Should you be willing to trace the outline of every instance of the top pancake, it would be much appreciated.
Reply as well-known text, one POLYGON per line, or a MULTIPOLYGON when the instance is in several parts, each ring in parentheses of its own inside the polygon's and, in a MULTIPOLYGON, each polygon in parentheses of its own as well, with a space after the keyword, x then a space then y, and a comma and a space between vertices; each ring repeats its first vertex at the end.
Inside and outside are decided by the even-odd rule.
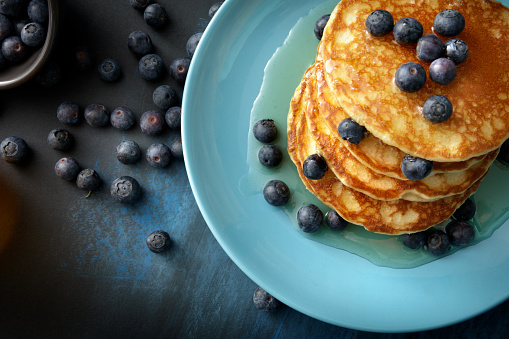
POLYGON ((509 52, 509 10, 499 3, 485 0, 452 2, 440 0, 397 0, 368 2, 355 0, 342 0, 332 13, 323 35, 318 58, 323 60, 325 81, 346 113, 384 143, 398 148, 406 153, 431 160, 444 162, 461 161, 484 154, 497 148, 509 135, 509 64, 505 60, 509 52), (399 65, 408 62, 419 62, 427 71, 430 65, 417 59, 414 46, 401 46, 395 42, 392 33, 380 38, 372 37, 365 28, 365 19, 375 9, 387 9, 393 16, 395 21, 408 16, 419 20, 424 28, 424 34, 431 34, 433 21, 437 13, 444 9, 455 9, 461 12, 466 20, 465 30, 458 36, 469 45, 469 57, 464 63, 458 66, 457 75, 454 81, 447 85, 439 85, 428 78, 423 88, 415 93, 404 93, 394 85, 394 75, 399 65), (427 98, 436 94, 446 95, 454 107, 452 118, 442 123, 431 123, 422 116, 422 107, 427 98))

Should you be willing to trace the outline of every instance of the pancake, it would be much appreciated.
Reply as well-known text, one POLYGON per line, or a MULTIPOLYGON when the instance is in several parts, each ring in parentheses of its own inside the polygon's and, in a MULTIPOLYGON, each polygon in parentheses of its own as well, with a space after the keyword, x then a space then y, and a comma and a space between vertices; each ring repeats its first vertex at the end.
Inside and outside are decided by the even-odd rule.
POLYGON ((376 199, 385 200, 403 199, 413 201, 431 201, 448 196, 465 192, 472 184, 485 174, 496 157, 498 151, 491 152, 484 160, 461 172, 437 173, 418 181, 400 180, 375 172, 358 161, 343 144, 329 132, 318 111, 316 83, 315 67, 311 66, 307 71, 303 80, 305 84, 302 91, 302 100, 306 106, 304 113, 294 118, 296 125, 307 124, 307 129, 301 129, 302 133, 307 130, 307 134, 298 137, 305 144, 316 145, 312 148, 327 160, 329 168, 343 184, 376 199))
MULTIPOLYGON (((337 132, 337 127, 343 119, 350 118, 336 101, 327 85, 327 81, 324 81, 323 66, 321 61, 317 60, 315 64, 315 68, 317 80, 318 98, 319 111, 328 127, 331 134, 337 137, 340 142, 362 163, 370 168, 374 171, 391 177, 403 180, 407 179, 403 174, 401 170, 401 162, 406 153, 393 146, 389 146, 370 133, 360 144, 354 144, 342 139, 337 132)), ((433 169, 430 175, 437 173, 463 171, 482 160, 487 156, 481 155, 464 161, 454 162, 434 162, 433 169)))
POLYGON ((332 13, 323 35, 318 53, 323 61, 325 79, 336 99, 346 113, 381 141, 411 155, 435 161, 452 162, 461 161, 485 154, 498 148, 509 136, 509 64, 506 60, 509 50, 509 10, 500 3, 488 0, 474 1, 417 0, 413 1, 400 0, 374 1, 342 0, 332 13), (401 46, 393 41, 392 33, 380 38, 372 37, 365 28, 366 17, 373 11, 380 8, 388 10, 396 21, 407 16, 417 19, 424 26, 424 34, 432 33, 433 21, 437 13, 444 9, 455 9, 461 12, 466 20, 465 30, 458 36, 469 45, 469 58, 458 67, 455 80, 447 85, 439 85, 428 78, 423 88, 416 93, 406 93, 399 90, 394 83, 394 75, 399 65, 408 62, 417 62, 427 70, 430 64, 416 59, 415 46, 401 46), (436 94, 446 95, 454 107, 452 117, 443 123, 432 123, 421 116, 422 107, 427 98, 436 94))
POLYGON ((447 219, 478 187, 484 176, 463 193, 454 195, 431 202, 413 202, 401 199, 388 201, 374 199, 342 184, 332 171, 327 171, 324 177, 318 180, 307 179, 302 172, 302 163, 308 155, 316 151, 317 146, 313 138, 302 140, 303 136, 307 135, 307 124, 296 118, 304 115, 307 108, 307 102, 303 99, 306 84, 303 80, 296 90, 292 99, 287 121, 287 146, 290 157, 296 166, 300 177, 307 188, 325 204, 336 211, 346 220, 354 224, 361 225, 371 232, 397 235, 395 234, 412 233, 427 229, 447 219))

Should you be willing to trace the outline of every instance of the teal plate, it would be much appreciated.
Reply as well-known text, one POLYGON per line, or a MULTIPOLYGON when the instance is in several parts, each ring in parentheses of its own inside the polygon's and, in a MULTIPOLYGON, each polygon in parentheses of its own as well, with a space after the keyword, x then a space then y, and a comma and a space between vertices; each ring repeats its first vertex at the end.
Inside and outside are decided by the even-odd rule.
MULTIPOLYGON (((413 268, 399 269, 382 266, 361 253, 358 255, 339 249, 325 237, 313 239, 296 230, 292 221, 297 200, 309 199, 297 185, 296 172, 286 154, 282 166, 272 172, 253 164, 253 155, 259 145, 254 144, 249 132, 254 118, 263 108, 267 118, 275 118, 284 133, 284 120, 288 108, 282 104, 288 103, 305 70, 314 60, 317 42, 312 32, 314 22, 320 15, 330 13, 337 1, 299 0, 227 0, 206 30, 194 57, 184 90, 182 130, 185 160, 191 186, 202 214, 215 237, 233 261, 256 283, 287 305, 310 316, 335 325, 367 331, 384 332, 404 332, 424 330, 445 326, 470 318, 495 306, 509 297, 509 222, 505 222, 509 212, 501 183, 507 182, 508 171, 496 167, 481 186, 476 201, 483 211, 477 223, 480 230, 496 231, 487 239, 453 254, 413 268), (289 208, 275 208, 266 203, 261 192, 264 183, 272 178, 286 180, 295 192, 289 208), (269 73, 278 75, 271 78, 263 75, 268 67, 275 69, 269 73), (293 47, 302 53, 288 53, 293 47)), ((367 239, 375 248, 380 242, 378 238, 367 239)), ((285 138, 283 134, 276 142, 284 146, 285 138)))

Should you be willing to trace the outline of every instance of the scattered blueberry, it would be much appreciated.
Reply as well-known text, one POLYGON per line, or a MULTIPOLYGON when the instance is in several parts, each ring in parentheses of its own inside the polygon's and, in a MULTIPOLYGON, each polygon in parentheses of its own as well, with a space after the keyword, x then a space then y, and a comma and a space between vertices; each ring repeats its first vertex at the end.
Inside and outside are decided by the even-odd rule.
POLYGON ((98 71, 100 79, 105 80, 103 81, 111 82, 115 81, 119 79, 122 73, 121 67, 117 61, 113 59, 109 58, 107 58, 100 63, 98 67, 98 71))
POLYGON ((29 153, 29 148, 26 142, 21 138, 16 136, 12 136, 6 138, 1 142, 0 147, 3 159, 7 162, 13 164, 20 164, 24 162, 28 159, 29 153))
POLYGON ((433 27, 435 31, 439 34, 446 36, 454 36, 460 34, 463 30, 465 26, 465 18, 461 13, 456 10, 451 9, 447 9, 442 11, 437 14, 434 20, 433 27))
POLYGON ((94 64, 92 55, 89 50, 86 46, 77 46, 75 49, 74 60, 74 64, 76 68, 80 71, 84 71, 90 69, 93 65, 94 64))
POLYGON ((212 5, 209 9, 208 16, 209 14, 209 18, 213 18, 216 13, 222 5, 225 2, 223 1, 219 2, 217 2, 212 5))
POLYGON ((27 46, 24 44, 19 36, 10 36, 3 40, 1 47, 1 53, 3 54, 4 58, 11 62, 15 63, 19 63, 23 61, 28 57, 29 53, 27 46))
POLYGON ((165 120, 168 126, 172 129, 180 129, 181 125, 181 107, 177 106, 173 106, 175 107, 171 107, 166 111, 165 116, 165 120))
POLYGON ((142 132, 143 132, 149 135, 158 135, 163 132, 165 123, 165 119, 162 114, 157 111, 152 110, 143 113, 140 119, 140 125, 142 132))
POLYGON ((407 154, 404 157, 401 163, 401 168, 402 172, 407 179, 415 181, 417 180, 421 180, 428 176, 431 172, 433 168, 433 162, 428 160, 412 156, 407 154))
POLYGON ((170 76, 176 81, 182 84, 184 84, 187 76, 191 60, 190 58, 186 57, 181 57, 172 61, 169 68, 170 72, 170 76))
POLYGON ((153 27, 158 28, 164 25, 168 20, 168 16, 166 11, 164 7, 157 3, 154 3, 147 6, 144 11, 144 20, 148 25, 153 27))
POLYGON ((37 22, 42 24, 46 24, 49 20, 49 11, 47 2, 44 0, 33 0, 31 1, 30 1, 27 8, 27 12, 28 16, 32 21, 37 22))
POLYGON ((475 231, 473 225, 466 221, 455 220, 446 225, 446 233, 449 238, 450 242, 453 246, 464 246, 470 244, 474 240, 475 236, 475 231))
POLYGON ((110 119, 110 113, 108 109, 103 105, 94 103, 87 106, 84 111, 84 115, 85 119, 90 126, 97 127, 102 127, 107 125, 110 119))
POLYGON ((330 14, 325 14, 327 15, 322 15, 315 23, 314 28, 314 32, 315 36, 319 41, 323 37, 323 33, 328 21, 330 17, 330 14))
POLYGON ((73 125, 78 123, 80 119, 80 112, 79 107, 75 102, 64 101, 58 106, 57 111, 57 119, 62 123, 68 125, 73 125))
POLYGON ((304 176, 309 179, 316 180, 320 179, 324 176, 328 169, 328 166, 326 161, 323 157, 318 154, 313 154, 308 156, 305 160, 303 164, 303 168, 302 168, 304 176))
POLYGON ((198 32, 198 33, 193 34, 188 40, 186 44, 186 51, 188 55, 188 56, 192 58, 195 52, 198 45, 203 34, 202 32, 198 32))
POLYGON ((2 0, 4 1, 0 1, 0 13, 9 16, 15 17, 19 16, 24 8, 24 5, 26 5, 26 0, 2 0))
POLYGON ((65 129, 54 129, 49 132, 47 139, 47 143, 55 150, 62 151, 67 151, 71 149, 74 143, 74 140, 71 134, 65 129))
POLYGON ((429 71, 429 75, 431 80, 442 85, 450 84, 454 79, 456 75, 457 71, 456 64, 451 60, 447 58, 440 58, 433 61, 430 66, 429 71))
POLYGON ((91 169, 83 169, 78 175, 76 181, 77 187, 88 192, 97 190, 100 186, 101 184, 101 180, 99 175, 95 170, 91 169))
POLYGON ((380 37, 389 34, 393 30, 394 26, 394 20, 390 12, 382 9, 379 9, 374 11, 368 16, 366 20, 365 25, 367 29, 370 34, 376 37, 380 37))
POLYGON ((253 133, 255 138, 259 141, 263 143, 268 143, 272 142, 276 139, 277 135, 277 128, 273 120, 269 119, 263 119, 256 122, 253 127, 253 133))
POLYGON ((149 235, 146 239, 146 244, 149 250, 155 253, 161 253, 167 250, 168 250, 171 245, 171 240, 169 235, 167 232, 160 230, 156 230, 149 234, 149 235))
POLYGON ((161 78, 164 73, 164 65, 163 61, 159 55, 155 54, 147 54, 141 58, 138 65, 138 69, 139 73, 144 79, 149 80, 155 80, 161 78))
POLYGON ((398 88, 404 92, 411 93, 419 91, 424 85, 426 81, 426 72, 424 68, 420 64, 412 62, 408 62, 399 66, 395 74, 395 83, 398 88))
POLYGON ((116 146, 116 156, 119 162, 123 164, 133 164, 139 161, 141 155, 141 151, 139 145, 135 142, 131 140, 125 140, 116 146))
POLYGON ((499 154, 497 156, 497 160, 507 164, 509 164, 509 139, 508 139, 504 141, 500 148, 499 154))
POLYGON ((419 232, 407 234, 401 234, 400 238, 403 244, 408 248, 416 250, 419 249, 425 245, 427 240, 428 235, 428 231, 421 231, 419 232))
POLYGON ((175 138, 171 143, 170 146, 170 150, 173 158, 178 159, 182 159, 184 158, 182 142, 182 140, 179 136, 179 138, 175 138))
POLYGON ((263 289, 261 287, 257 287, 254 293, 253 298, 253 302, 256 308, 262 311, 267 312, 272 311, 280 307, 281 306, 281 302, 275 298, 263 289))
POLYGON ((393 29, 393 34, 395 39, 398 43, 402 45, 406 45, 415 44, 423 34, 423 27, 421 23, 415 19, 410 17, 405 17, 395 22, 393 29))
POLYGON ((463 63, 468 57, 469 50, 468 49, 468 45, 463 40, 456 38, 447 40, 444 44, 445 46, 445 57, 451 60, 457 65, 463 63))
POLYGON ((59 177, 63 179, 71 181, 75 180, 81 170, 81 168, 77 160, 71 157, 64 157, 57 161, 54 167, 55 174, 59 177))
POLYGON ((275 206, 283 206, 289 201, 290 197, 290 191, 287 185, 283 181, 277 180, 271 180, 266 184, 264 188, 263 193, 265 199, 270 205, 275 206))
POLYGON ((312 204, 307 204, 300 207, 297 213, 297 221, 299 226, 303 232, 310 233, 314 233, 318 231, 323 221, 323 213, 316 205, 312 204))
POLYGON ((436 229, 431 231, 430 232, 427 238, 426 247, 429 253, 435 256, 441 256, 449 252, 451 246, 450 241, 446 233, 440 230, 436 229))
POLYGON ((428 98, 424 104, 422 112, 424 117, 428 120, 435 123, 440 123, 445 121, 449 119, 453 112, 453 108, 452 104, 448 99, 448 98, 442 95, 434 95, 428 98))
POLYGON ((14 28, 11 22, 5 15, 1 14, 0 15, 0 41, 2 41, 6 38, 12 35, 13 35, 14 28))
POLYGON ((326 223, 331 230, 336 231, 341 231, 345 229, 348 224, 348 222, 343 218, 334 210, 330 210, 326 213, 325 217, 326 223))
POLYGON ((115 108, 111 113, 110 118, 110 122, 113 127, 122 130, 127 130, 131 128, 135 124, 136 120, 134 113, 128 108, 123 106, 115 108))
POLYGON ((423 61, 427 62, 431 62, 443 56, 445 52, 445 46, 441 39, 437 35, 433 34, 425 34, 418 40, 416 50, 417 54, 417 58, 423 61))
POLYGON ((171 151, 169 147, 164 144, 160 143, 155 143, 150 145, 147 149, 146 154, 146 159, 151 166, 158 168, 163 168, 167 166, 171 163, 172 158, 171 157, 171 151))
POLYGON ((281 151, 277 145, 274 145, 270 144, 268 145, 263 145, 259 150, 258 154, 258 158, 261 164, 267 167, 272 168, 277 166, 281 163, 282 159, 283 156, 281 151))
POLYGON ((354 144, 358 144, 364 139, 367 134, 367 131, 365 127, 360 125, 351 118, 347 118, 342 120, 338 126, 338 132, 341 138, 354 144))
POLYGON ((144 11, 147 7, 149 5, 153 3, 155 1, 153 0, 130 0, 130 3, 133 8, 140 11, 144 11))
POLYGON ((41 86, 46 87, 51 87, 55 86, 60 83, 62 76, 62 70, 59 64, 51 61, 43 66, 43 67, 36 76, 36 80, 41 86))
POLYGON ((143 56, 152 52, 153 48, 152 40, 148 34, 140 30, 137 30, 130 33, 127 40, 127 45, 129 50, 135 55, 139 57, 143 56))
POLYGON ((167 85, 159 85, 153 92, 152 98, 155 105, 160 108, 166 110, 178 104, 178 100, 177 93, 171 86, 167 85))
POLYGON ((453 214, 453 218, 457 220, 463 221, 467 221, 472 219, 474 216, 476 212, 476 206, 474 201, 470 198, 468 198, 453 214))
POLYGON ((113 181, 110 188, 110 195, 117 201, 121 203, 127 203, 125 204, 133 203, 137 201, 141 198, 142 192, 141 187, 136 179, 130 176, 121 176, 113 181))

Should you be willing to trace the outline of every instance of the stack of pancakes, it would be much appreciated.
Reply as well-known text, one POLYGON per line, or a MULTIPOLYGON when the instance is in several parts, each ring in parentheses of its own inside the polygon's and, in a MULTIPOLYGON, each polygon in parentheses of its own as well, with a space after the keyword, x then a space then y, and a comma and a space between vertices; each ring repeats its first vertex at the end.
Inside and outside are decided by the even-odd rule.
POLYGON ((438 0, 390 0, 371 2, 356 0, 342 0, 334 10, 324 31, 315 62, 306 72, 292 99, 288 119, 288 150, 303 182, 310 191, 349 222, 363 226, 370 231, 389 234, 411 233, 427 229, 450 217, 463 202, 476 191, 496 157, 500 146, 509 136, 509 64, 505 60, 509 52, 509 10, 497 2, 477 0, 453 2, 438 0), (423 88, 415 93, 404 93, 394 85, 394 75, 399 65, 408 62, 418 62, 428 71, 430 65, 417 59, 415 46, 401 46, 396 43, 392 34, 379 38, 371 36, 364 26, 368 15, 376 9, 385 9, 391 13, 395 21, 405 17, 413 17, 423 24, 425 34, 433 33, 432 26, 436 14, 445 9, 457 9, 466 18, 466 27, 458 37, 469 45, 468 60, 458 66, 457 76, 451 84, 439 85, 428 78, 423 88), (427 98, 436 94, 445 95, 453 104, 453 116, 443 123, 433 123, 422 117, 422 107, 427 98), (433 171, 426 178, 416 181, 408 180, 401 171, 401 161, 406 154, 433 161, 433 171), (358 145, 340 138, 337 128, 340 122, 349 117, 366 128, 369 133, 358 145), (302 171, 303 162, 311 154, 319 154, 327 161, 328 170, 323 178, 316 180, 306 178, 302 171))

